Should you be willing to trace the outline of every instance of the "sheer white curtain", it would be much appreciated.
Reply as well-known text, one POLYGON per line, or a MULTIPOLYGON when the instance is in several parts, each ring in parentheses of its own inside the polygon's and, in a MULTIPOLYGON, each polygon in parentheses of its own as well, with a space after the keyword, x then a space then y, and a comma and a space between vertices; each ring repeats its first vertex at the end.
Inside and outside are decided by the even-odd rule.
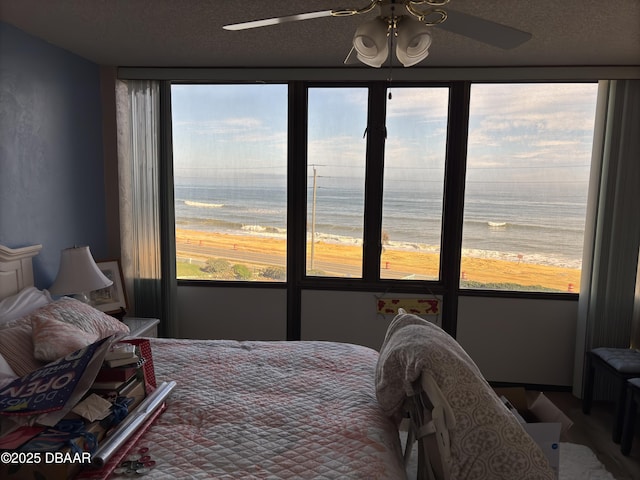
POLYGON ((165 273, 162 265, 175 261, 163 254, 162 215, 167 215, 163 206, 163 196, 161 114, 161 83, 154 81, 137 81, 118 82, 117 90, 118 140, 122 266, 132 314, 142 317, 152 317, 161 319, 160 332, 166 336, 175 336, 175 325, 171 305, 174 305, 175 278, 165 273))
MULTIPOLYGON (((640 217, 638 213, 640 200, 640 80, 601 81, 595 130, 589 205, 586 231, 577 327, 573 390, 575 395, 582 397, 582 388, 585 352, 600 346, 628 348, 631 344, 632 321, 634 306, 634 297, 640 240, 640 217)), ((600 386, 596 384, 595 396, 606 399, 608 387, 605 380, 600 386)))

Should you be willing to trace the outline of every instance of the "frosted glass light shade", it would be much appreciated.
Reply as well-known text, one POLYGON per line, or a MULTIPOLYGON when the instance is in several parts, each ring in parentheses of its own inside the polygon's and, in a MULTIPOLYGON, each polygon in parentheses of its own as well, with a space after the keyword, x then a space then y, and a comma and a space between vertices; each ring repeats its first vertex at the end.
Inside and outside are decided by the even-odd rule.
POLYGON ((397 38, 396 55, 398 59, 405 67, 409 67, 418 63, 427 57, 429 48, 432 40, 427 27, 424 23, 410 17, 403 17, 399 23, 397 29, 397 38))
POLYGON ((113 281, 108 278, 100 271, 91 254, 88 246, 68 248, 62 251, 58 274, 53 284, 49 289, 50 293, 56 295, 68 295, 79 294, 96 290, 107 287, 113 284, 113 281))
POLYGON ((370 21, 362 24, 356 30, 353 40, 353 45, 356 51, 358 59, 365 64, 376 68, 380 68, 388 56, 388 44, 387 39, 388 25, 382 18, 378 17, 370 21))

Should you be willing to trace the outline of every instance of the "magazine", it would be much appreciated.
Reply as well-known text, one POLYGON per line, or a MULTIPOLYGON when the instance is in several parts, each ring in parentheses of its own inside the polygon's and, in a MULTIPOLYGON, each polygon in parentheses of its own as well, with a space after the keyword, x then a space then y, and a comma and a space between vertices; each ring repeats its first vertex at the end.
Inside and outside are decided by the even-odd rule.
POLYGON ((0 437, 21 425, 34 424, 53 426, 73 408, 91 386, 102 364, 105 355, 115 336, 111 336, 96 342, 40 368, 12 382, 0 390, 0 437))

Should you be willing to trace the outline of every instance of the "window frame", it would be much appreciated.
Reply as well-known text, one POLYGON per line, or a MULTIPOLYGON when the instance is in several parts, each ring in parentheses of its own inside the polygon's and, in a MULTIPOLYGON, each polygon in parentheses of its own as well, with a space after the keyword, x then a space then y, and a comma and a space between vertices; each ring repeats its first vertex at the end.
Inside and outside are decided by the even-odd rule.
MULTIPOLYGON (((450 290, 449 281, 444 281, 443 252, 447 243, 444 236, 445 231, 450 235, 455 234, 455 229, 445 226, 445 206, 447 194, 447 167, 450 148, 451 135, 455 139, 460 137, 459 124, 453 129, 451 123, 451 112, 457 110, 452 105, 454 85, 459 89, 467 82, 404 82, 371 81, 367 82, 304 82, 305 88, 352 87, 369 87, 368 106, 367 137, 363 239, 363 266, 361 278, 307 276, 305 270, 299 281, 303 289, 318 290, 378 291, 422 294, 426 293, 443 296, 450 290), (449 88, 449 120, 447 130, 447 150, 445 162, 443 215, 442 226, 439 280, 404 280, 380 278, 382 236, 382 222, 384 167, 384 148, 386 137, 386 100, 389 89, 398 88, 423 87, 449 88)), ((450 181, 449 191, 454 190, 458 169, 449 173, 450 181)), ((306 192, 306 156, 303 172, 305 176, 304 192, 306 192)), ((306 223, 306 203, 307 199, 305 194, 304 201, 298 200, 305 205, 304 219, 306 223)), ((458 149, 451 149, 453 155, 459 155, 458 149)), ((459 199, 453 200, 448 205, 458 204, 459 199)), ((306 247, 303 242, 303 252, 306 256, 306 247)), ((306 130, 304 138, 306 150, 306 130)), ((452 207, 450 211, 455 211, 457 207, 452 207)), ((302 123, 303 118, 297 120, 302 123)), ((306 116, 304 122, 306 126, 306 116)))
MULTIPOLYGON (((302 290, 378 291, 437 295, 442 297, 449 318, 456 318, 457 296, 559 300, 578 300, 578 293, 566 292, 535 292, 483 289, 464 289, 459 286, 466 172, 466 161, 469 119, 470 86, 475 83, 500 83, 493 81, 462 80, 452 81, 321 81, 293 80, 288 82, 275 81, 263 83, 288 84, 288 94, 287 252, 287 280, 282 282, 176 279, 179 286, 289 289, 291 293, 302 290), (380 261, 384 166, 384 142, 387 89, 396 87, 449 87, 448 123, 447 128, 439 280, 380 279, 380 261), (330 87, 364 87, 369 89, 363 237, 363 261, 362 278, 307 276, 306 271, 307 173, 307 96, 309 88, 326 88, 330 87)), ((175 81, 176 84, 239 84, 250 82, 228 81, 175 81)), ((514 80, 501 83, 558 83, 553 80, 514 80)), ((592 83, 598 80, 562 81, 568 83, 592 83)), ((447 331, 455 333, 455 326, 450 325, 447 331)), ((443 326, 447 324, 444 317, 443 326)))
MULTIPOLYGON (((285 289, 288 278, 284 281, 244 280, 220 280, 198 279, 185 279, 177 278, 177 272, 174 264, 177 258, 175 232, 175 201, 173 191, 175 187, 175 181, 173 160, 172 121, 171 106, 172 102, 171 89, 172 85, 255 85, 257 82, 247 81, 190 81, 168 80, 166 88, 166 93, 161 102, 168 106, 165 110, 161 120, 165 144, 164 149, 169 152, 164 156, 169 159, 171 174, 165 181, 171 190, 171 199, 172 225, 167 230, 171 230, 172 240, 171 253, 173 257, 174 272, 178 286, 190 286, 207 287, 213 285, 224 287, 257 288, 285 289)), ((291 115, 291 82, 280 81, 258 82, 267 85, 280 85, 287 86, 288 94, 288 104, 287 109, 288 117, 291 115)), ((290 176, 287 172, 287 191, 286 195, 287 209, 286 217, 287 228, 291 224, 289 218, 292 200, 289 194, 290 190, 290 176)), ((289 253, 289 236, 287 233, 285 267, 288 273, 289 253)), ((292 135, 290 117, 287 121, 287 141, 290 146, 292 135)), ((287 156, 287 170, 290 171, 290 155, 288 151, 287 156)))
MULTIPOLYGON (((577 302, 579 299, 579 292, 556 292, 534 291, 506 290, 502 290, 475 288, 463 288, 459 286, 459 277, 457 288, 459 296, 472 297, 499 298, 524 299, 535 299, 565 301, 569 300, 577 302)), ((492 85, 501 84, 585 84, 598 84, 601 80, 590 78, 560 79, 548 79, 544 77, 539 78, 535 77, 531 80, 526 78, 514 80, 493 79, 471 80, 463 82, 468 84, 470 90, 472 85, 488 84, 492 85)), ((468 127, 470 111, 470 96, 467 104, 466 121, 468 127)), ((461 212, 462 216, 461 223, 464 219, 464 208, 461 212)), ((587 202, 589 202, 589 196, 591 192, 587 191, 587 202)), ((459 266, 459 271, 462 258, 460 251, 459 266)), ((589 168, 592 169, 593 156, 589 168)), ((464 192, 462 199, 464 205, 464 192)), ((459 241, 462 243, 462 236, 459 241)), ((466 186, 466 176, 464 180, 466 186)), ((589 225, 586 223, 585 228, 589 225)), ((586 214, 589 214, 588 209, 586 214)), ((460 226, 462 229, 462 222, 460 226)))

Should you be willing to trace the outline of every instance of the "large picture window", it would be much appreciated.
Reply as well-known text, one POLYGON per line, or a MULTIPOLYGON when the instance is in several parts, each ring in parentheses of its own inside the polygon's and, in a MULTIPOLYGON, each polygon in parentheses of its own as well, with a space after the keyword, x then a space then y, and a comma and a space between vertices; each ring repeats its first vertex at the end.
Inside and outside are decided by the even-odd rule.
POLYGON ((177 275, 179 279, 261 281, 286 281, 286 243, 287 105, 287 85, 173 85, 171 91, 175 198, 177 275))
POLYGON ((581 267, 597 90, 597 83, 464 84, 465 92, 470 85, 469 116, 456 115, 455 127, 449 124, 450 112, 466 111, 459 84, 372 84, 308 85, 290 91, 290 84, 173 84, 171 91, 177 267, 179 280, 287 282, 287 257, 304 282, 331 287, 327 279, 348 278, 367 287, 422 289, 415 281, 429 282, 428 289, 441 292, 458 278, 461 289, 553 293, 580 292, 581 267), (465 182, 452 183, 444 173, 455 170, 465 182), (291 108, 291 99, 306 103, 303 109, 291 108), (454 143, 468 141, 465 150, 454 143), (443 237, 456 240, 443 246, 443 237), (451 269, 460 260, 460 272, 451 269), (287 151, 291 144, 298 157, 287 151))
POLYGON ((460 285, 465 288, 546 292, 579 292, 581 265, 597 91, 597 84, 474 84, 471 88, 469 134, 460 285))

